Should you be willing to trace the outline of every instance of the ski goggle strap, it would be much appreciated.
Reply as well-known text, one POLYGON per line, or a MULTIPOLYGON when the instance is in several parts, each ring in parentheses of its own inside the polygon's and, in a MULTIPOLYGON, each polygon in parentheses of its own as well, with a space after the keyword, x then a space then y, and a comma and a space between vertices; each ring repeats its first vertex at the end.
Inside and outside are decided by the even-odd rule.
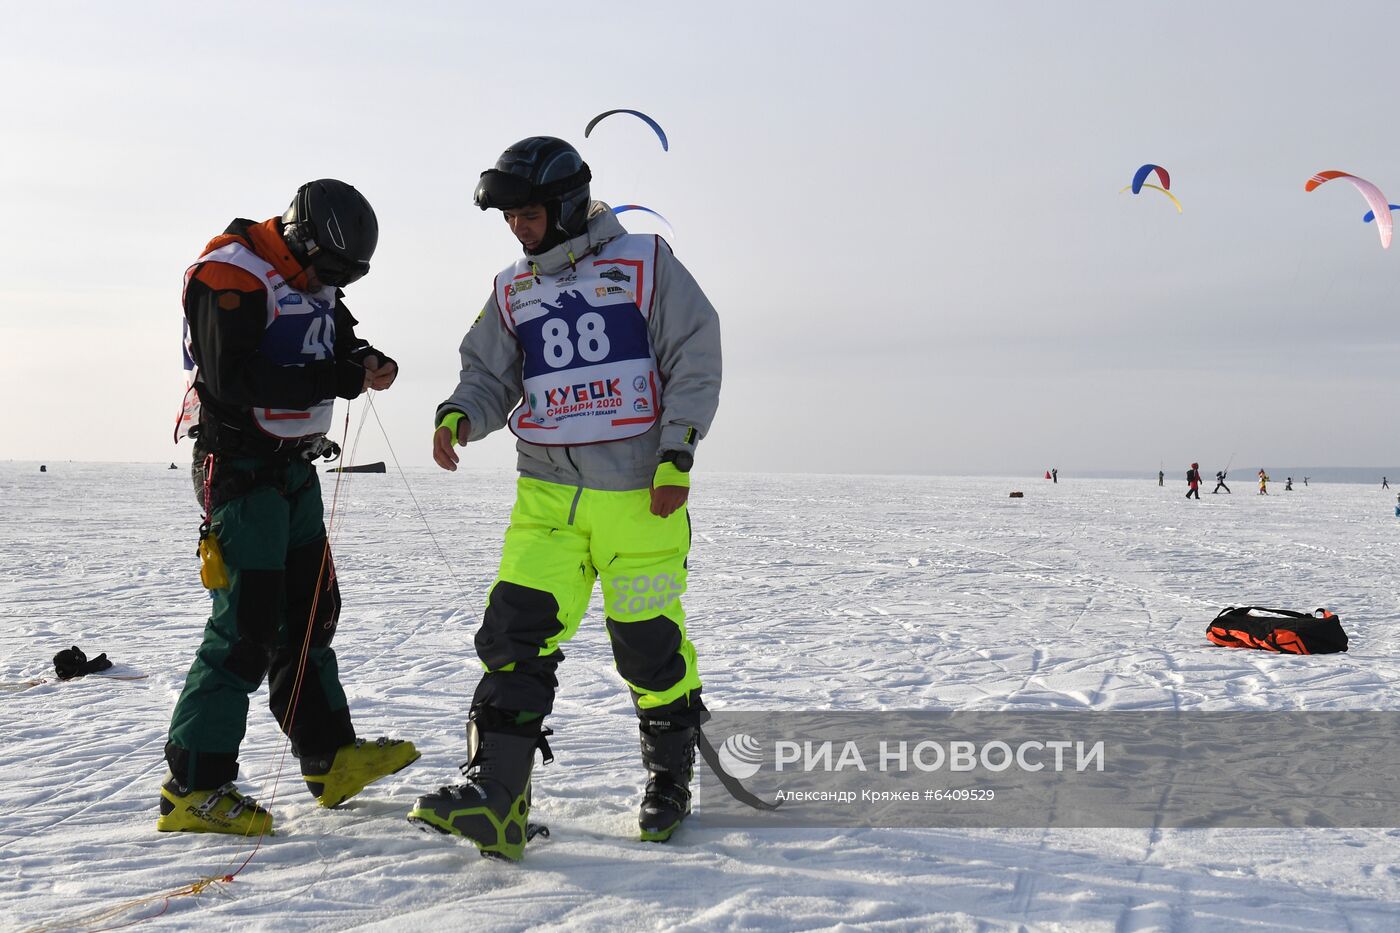
POLYGON ((564 178, 536 186, 527 178, 496 169, 489 169, 482 172, 473 196, 474 203, 481 209, 515 209, 531 204, 543 204, 591 181, 591 172, 585 163, 578 171, 564 178))

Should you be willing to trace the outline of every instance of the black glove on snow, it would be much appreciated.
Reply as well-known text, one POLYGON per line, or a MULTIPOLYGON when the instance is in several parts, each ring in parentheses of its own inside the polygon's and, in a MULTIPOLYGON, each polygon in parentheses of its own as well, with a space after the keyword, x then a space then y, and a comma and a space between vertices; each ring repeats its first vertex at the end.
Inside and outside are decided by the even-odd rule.
POLYGON ((113 665, 104 653, 89 661, 83 651, 75 645, 56 654, 53 659, 57 675, 61 681, 108 669, 113 665))

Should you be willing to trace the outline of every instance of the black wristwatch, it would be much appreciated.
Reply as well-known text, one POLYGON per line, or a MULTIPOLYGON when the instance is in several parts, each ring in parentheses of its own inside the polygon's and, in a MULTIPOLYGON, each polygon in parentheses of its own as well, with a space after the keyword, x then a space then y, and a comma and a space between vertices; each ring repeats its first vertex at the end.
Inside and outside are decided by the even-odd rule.
POLYGON ((693 454, 688 451, 680 450, 668 450, 661 453, 660 462, 671 462, 680 473, 687 473, 691 471, 694 461, 693 454))

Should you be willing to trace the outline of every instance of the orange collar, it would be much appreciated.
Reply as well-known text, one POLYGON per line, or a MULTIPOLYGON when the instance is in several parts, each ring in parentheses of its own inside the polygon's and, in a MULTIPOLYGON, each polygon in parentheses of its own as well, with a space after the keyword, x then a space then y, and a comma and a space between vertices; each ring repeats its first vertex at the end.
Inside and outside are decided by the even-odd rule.
POLYGON ((278 228, 279 219, 275 217, 248 228, 248 236, 254 252, 263 259, 272 264, 276 271, 294 288, 300 291, 306 290, 307 284, 304 268, 293 256, 278 228))

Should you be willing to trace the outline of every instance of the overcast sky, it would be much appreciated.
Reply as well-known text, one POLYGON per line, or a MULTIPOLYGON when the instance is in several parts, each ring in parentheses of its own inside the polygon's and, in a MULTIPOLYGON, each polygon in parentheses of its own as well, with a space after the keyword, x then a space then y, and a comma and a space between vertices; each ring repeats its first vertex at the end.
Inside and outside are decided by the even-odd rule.
MULTIPOLYGON (((1313 172, 1339 168, 1366 177, 1400 201, 1400 120, 1394 119, 1400 4, 1263 3, 629 3, 6 3, 0 35, 0 329, 7 396, 0 415, 0 459, 188 460, 169 438, 181 396, 179 295, 184 269, 232 218, 279 215, 301 182, 326 175, 355 183, 377 208, 382 232, 371 275, 347 292, 362 333, 400 362, 401 379, 374 402, 403 464, 429 464, 432 409, 456 385, 458 341, 518 248, 498 214, 470 205, 475 179, 511 141, 539 133, 569 138, 593 167, 595 198, 652 205, 675 224, 675 252, 699 280, 722 316, 726 365, 722 404, 696 469, 828 472, 1033 472, 1224 465, 1400 463, 1396 310, 1400 305, 1400 245, 1383 251, 1359 193, 1341 181, 1304 193, 1313 172), (1184 214, 1157 193, 1119 194, 1142 162, 1166 165, 1184 214), (614 106, 646 110, 668 131, 668 154, 641 122, 615 116, 582 138, 591 115, 614 106)), ((467 450, 475 464, 510 465, 514 440, 505 431, 467 450)), ((385 441, 371 416, 357 458, 388 458, 385 441)), ((633 212, 630 229, 657 232, 633 212)))

